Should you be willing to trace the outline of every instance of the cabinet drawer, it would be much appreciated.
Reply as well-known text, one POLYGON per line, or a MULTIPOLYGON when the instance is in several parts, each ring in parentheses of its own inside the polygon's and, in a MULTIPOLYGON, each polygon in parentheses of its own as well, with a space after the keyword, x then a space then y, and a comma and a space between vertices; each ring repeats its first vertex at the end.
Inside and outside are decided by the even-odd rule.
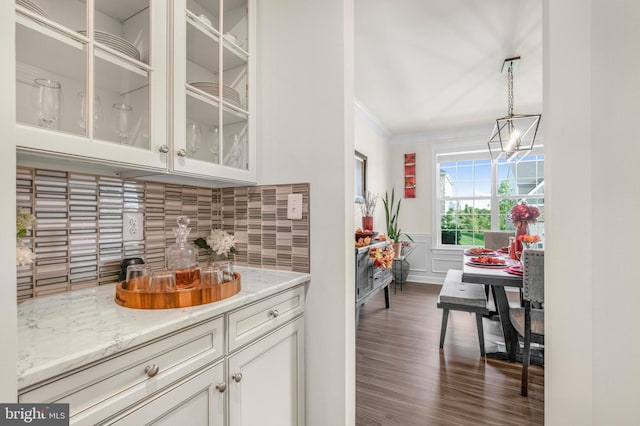
POLYGON ((164 338, 115 356, 102 362, 91 365, 39 387, 27 391, 19 395, 19 402, 60 402, 69 403, 72 424, 92 424, 123 409, 179 379, 201 368, 205 365, 223 356, 223 337, 224 327, 223 316, 219 318, 185 329, 164 338), (153 369, 158 366, 157 374, 147 373, 145 369, 153 369))
POLYGON ((290 320, 303 313, 304 309, 304 286, 300 286, 293 289, 266 299, 254 304, 233 312, 228 315, 228 347, 230 352, 271 331, 290 320))
POLYGON ((222 361, 214 366, 208 367, 203 371, 171 386, 166 390, 155 396, 136 405, 122 416, 114 420, 110 419, 104 424, 123 426, 137 425, 172 426, 178 425, 201 426, 224 426, 224 418, 225 394, 219 391, 216 385, 224 383, 224 362, 222 361))

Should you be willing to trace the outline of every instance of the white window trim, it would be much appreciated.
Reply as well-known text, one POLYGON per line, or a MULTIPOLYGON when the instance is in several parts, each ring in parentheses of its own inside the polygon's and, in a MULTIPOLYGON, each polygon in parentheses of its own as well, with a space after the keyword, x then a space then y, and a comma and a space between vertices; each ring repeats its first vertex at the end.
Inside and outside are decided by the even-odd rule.
MULTIPOLYGON (((473 141, 471 142, 456 142, 433 144, 432 147, 432 223, 433 236, 432 241, 432 249, 463 250, 467 248, 466 246, 443 245, 441 241, 442 237, 441 233, 440 202, 440 177, 439 156, 450 154, 459 158, 468 152, 470 159, 478 160, 478 154, 486 154, 487 158, 491 159, 486 141, 473 141)), ((498 206, 498 197, 496 183, 497 176, 496 175, 497 171, 492 162, 492 169, 491 174, 492 184, 490 201, 492 206, 498 206)), ((532 151, 528 151, 526 154, 543 155, 543 146, 540 140, 537 139, 532 151)), ((499 225, 499 215, 492 215, 491 224, 491 229, 498 229, 499 225)), ((518 157, 514 161, 518 162, 521 157, 518 157)))

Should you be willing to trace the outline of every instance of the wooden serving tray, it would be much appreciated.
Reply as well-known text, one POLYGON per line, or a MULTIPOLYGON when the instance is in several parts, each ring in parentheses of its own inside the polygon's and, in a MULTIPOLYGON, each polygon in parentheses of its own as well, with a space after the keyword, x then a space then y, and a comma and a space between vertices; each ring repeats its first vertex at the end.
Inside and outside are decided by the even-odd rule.
POLYGON ((181 308, 200 305, 214 302, 222 300, 237 294, 241 288, 240 274, 233 272, 234 280, 210 287, 204 288, 199 288, 199 280, 193 289, 178 290, 171 292, 164 292, 158 293, 126 290, 122 288, 123 282, 119 282, 116 287, 115 303, 125 307, 139 309, 158 309, 181 308))

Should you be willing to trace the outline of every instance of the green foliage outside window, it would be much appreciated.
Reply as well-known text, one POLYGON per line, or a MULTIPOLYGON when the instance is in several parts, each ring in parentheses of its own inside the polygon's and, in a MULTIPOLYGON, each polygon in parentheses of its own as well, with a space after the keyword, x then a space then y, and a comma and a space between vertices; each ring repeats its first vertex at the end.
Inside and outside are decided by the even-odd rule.
POLYGON ((450 244, 457 245, 460 240, 461 236, 460 232, 457 228, 454 213, 455 213, 453 208, 450 208, 447 213, 441 216, 441 232, 442 244, 450 244))
MULTIPOLYGON (((511 199, 500 199, 499 202, 499 222, 500 230, 510 230, 514 228, 508 221, 508 216, 513 206, 517 205, 517 200, 511 199)), ((514 190, 509 180, 504 180, 500 182, 497 192, 499 196, 504 195, 511 194, 514 190)))
MULTIPOLYGON (((484 231, 491 230, 491 210, 483 208, 477 208, 467 205, 463 209, 456 210, 451 206, 445 214, 441 215, 441 236, 442 244, 455 245, 484 245, 484 231)), ((513 229, 507 218, 512 208, 517 202, 517 200, 511 199, 499 199, 500 223, 500 230, 504 230, 513 229)), ((498 191, 498 195, 508 195, 514 191, 509 180, 504 180, 499 184, 498 191)))

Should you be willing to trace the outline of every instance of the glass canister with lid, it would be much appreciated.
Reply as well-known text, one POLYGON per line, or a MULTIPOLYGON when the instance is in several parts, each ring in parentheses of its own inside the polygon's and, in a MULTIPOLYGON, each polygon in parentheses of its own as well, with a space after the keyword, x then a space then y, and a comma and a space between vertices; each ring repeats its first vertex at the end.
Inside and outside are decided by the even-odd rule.
POLYGON ((190 220, 187 216, 178 216, 177 221, 178 227, 174 229, 174 234, 176 238, 175 244, 168 247, 166 254, 167 260, 167 269, 175 270, 176 278, 176 289, 187 289, 195 287, 197 280, 197 247, 187 241, 190 230, 188 227, 190 220))

